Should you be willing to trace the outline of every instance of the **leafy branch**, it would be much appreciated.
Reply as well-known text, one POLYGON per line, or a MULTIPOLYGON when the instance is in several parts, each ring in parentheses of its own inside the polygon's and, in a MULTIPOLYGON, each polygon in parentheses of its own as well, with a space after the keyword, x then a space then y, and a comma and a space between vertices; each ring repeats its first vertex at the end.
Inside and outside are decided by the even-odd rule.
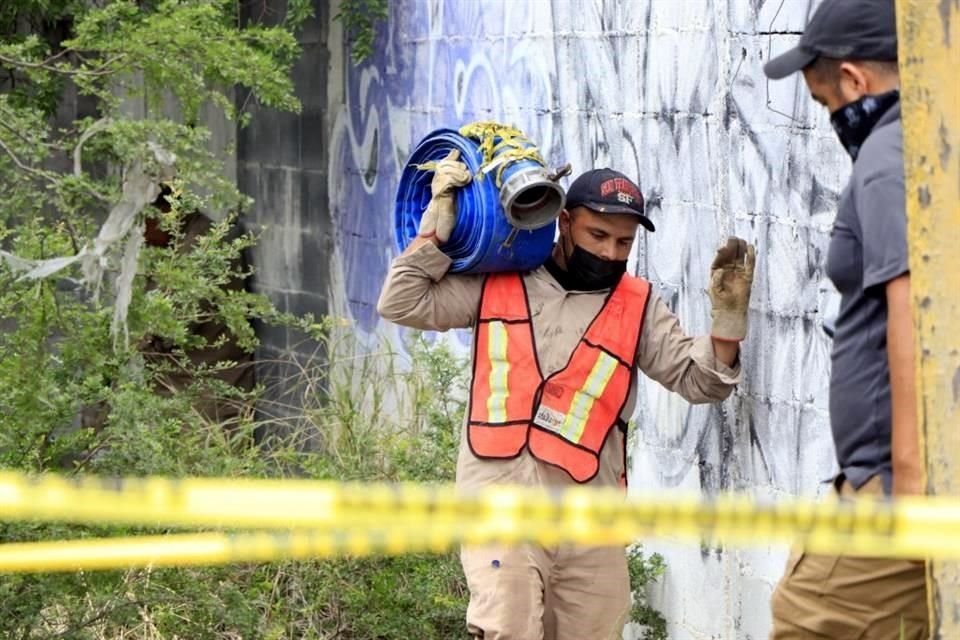
POLYGON ((365 61, 373 52, 374 41, 376 37, 378 24, 386 20, 389 14, 388 0, 342 0, 340 11, 333 17, 342 23, 351 44, 351 56, 355 64, 359 64, 365 61))

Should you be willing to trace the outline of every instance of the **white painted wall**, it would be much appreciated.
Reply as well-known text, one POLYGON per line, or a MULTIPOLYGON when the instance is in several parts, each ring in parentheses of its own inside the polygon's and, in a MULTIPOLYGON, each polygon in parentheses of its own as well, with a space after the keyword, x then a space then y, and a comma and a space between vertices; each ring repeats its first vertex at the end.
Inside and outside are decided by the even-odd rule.
MULTIPOLYGON (((768 84, 760 68, 769 55, 793 45, 815 0, 393 0, 390 21, 373 60, 354 68, 335 45, 329 95, 337 111, 330 146, 330 206, 337 234, 333 300, 336 312, 352 317, 365 332, 398 331, 376 317, 374 306, 393 248, 392 200, 401 168, 413 146, 432 129, 487 118, 516 124, 538 143, 553 165, 570 160, 576 173, 608 165, 638 178, 659 231, 641 238, 633 264, 639 274, 651 280, 691 333, 708 328, 707 274, 713 252, 728 233, 743 236, 758 246, 758 269, 743 360, 747 378, 732 399, 720 406, 692 407, 652 383, 644 382, 632 455, 632 484, 642 489, 675 489, 708 494, 736 490, 760 497, 816 494, 835 471, 826 410, 830 344, 819 326, 835 300, 822 266, 836 199, 850 167, 826 119, 797 79, 768 84)), ((669 620, 671 639, 766 638, 769 625, 769 597, 783 567, 785 548, 708 549, 658 540, 647 545, 667 556, 668 574, 652 595, 669 620)))

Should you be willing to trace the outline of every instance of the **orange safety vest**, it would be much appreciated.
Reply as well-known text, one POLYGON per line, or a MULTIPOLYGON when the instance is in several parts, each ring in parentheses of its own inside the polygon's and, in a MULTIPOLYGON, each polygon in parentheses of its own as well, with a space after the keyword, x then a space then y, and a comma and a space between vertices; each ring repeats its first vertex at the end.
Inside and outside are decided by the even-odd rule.
POLYGON ((648 281, 625 275, 609 296, 575 348, 566 367, 544 379, 537 357, 528 298, 522 276, 516 273, 494 273, 485 278, 474 342, 473 375, 469 411, 468 444, 476 457, 500 459, 518 457, 526 446, 537 459, 564 469, 576 482, 589 482, 599 470, 599 452, 625 406, 633 380, 637 348, 650 289, 648 281))

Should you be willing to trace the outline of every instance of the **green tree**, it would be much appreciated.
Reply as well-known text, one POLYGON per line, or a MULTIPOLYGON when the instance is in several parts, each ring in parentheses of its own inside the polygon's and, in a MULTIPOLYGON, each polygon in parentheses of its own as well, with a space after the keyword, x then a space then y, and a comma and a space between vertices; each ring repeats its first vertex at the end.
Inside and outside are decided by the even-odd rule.
MULTIPOLYGON (((309 318, 299 320, 280 315, 262 296, 220 287, 240 275, 236 260, 254 238, 229 234, 230 220, 250 204, 223 175, 222 162, 207 149, 210 132, 200 114, 218 110, 240 127, 249 119, 243 107, 253 101, 276 109, 297 110, 289 71, 299 52, 294 30, 308 14, 308 3, 291 1, 285 22, 273 27, 241 20, 241 5, 220 0, 132 1, 15 0, 0 3, 0 467, 31 472, 47 471, 184 475, 261 475, 274 472, 275 464, 248 445, 252 423, 227 433, 216 424, 204 424, 191 409, 195 397, 238 393, 218 383, 213 371, 196 371, 196 386, 181 394, 158 395, 155 384, 164 371, 144 361, 138 348, 146 339, 167 341, 183 366, 190 367, 185 351, 199 345, 189 327, 214 317, 225 323, 245 349, 257 346, 248 318, 292 323, 319 334, 309 318), (145 208, 157 197, 161 180, 172 187, 171 208, 160 223, 175 238, 170 248, 141 248, 145 208), (229 213, 190 253, 180 252, 179 220, 194 210, 229 213), (104 407, 100 428, 77 428, 79 414, 87 407, 104 407), (248 98, 235 101, 235 90, 248 98)), ((215 570, 7 576, 0 578, 0 636, 6 638, 225 637, 241 628, 243 637, 259 637, 259 591, 232 586, 230 569, 215 570), (234 605, 242 593, 250 603, 244 609, 234 605)), ((7 524, 0 525, 0 540, 6 542, 136 533, 132 528, 7 524)))
POLYGON ((333 18, 343 24, 351 50, 351 57, 355 64, 363 63, 373 54, 377 28, 387 20, 389 13, 388 0, 341 0, 339 12, 333 18))
MULTIPOLYGON (((188 410, 191 394, 161 400, 150 393, 159 372, 138 357, 138 346, 151 339, 162 339, 181 351, 199 346, 189 327, 213 317, 223 321, 244 348, 253 349, 257 342, 247 318, 286 321, 261 295, 222 289, 222 284, 246 274, 236 272, 237 257, 254 241, 250 235, 230 236, 231 220, 250 203, 223 174, 222 161, 207 148, 211 134, 200 115, 213 109, 242 126, 248 118, 241 105, 255 101, 280 110, 298 110, 289 72, 299 50, 293 31, 307 14, 308 3, 291 2, 288 20, 276 27, 241 21, 239 4, 222 0, 111 1, 107 2, 16 0, 0 9, 0 68, 4 73, 0 102, 0 320, 0 463, 27 469, 48 469, 73 451, 101 451, 109 441, 109 453, 86 460, 92 465, 111 466, 111 457, 126 456, 119 465, 129 472, 185 472, 186 468, 150 468, 152 456, 125 450, 117 438, 150 426, 157 446, 178 447, 178 428, 188 410), (175 236, 170 249, 139 248, 145 207, 157 197, 161 180, 173 186, 172 210, 162 216, 162 226, 175 236), (197 251, 180 252, 177 221, 193 210, 229 212, 226 220, 213 228, 197 251), (107 405, 106 428, 95 433, 71 428, 81 407, 107 405), (91 105, 94 115, 63 120, 73 94, 91 105), (243 103, 234 99, 234 90, 250 93, 243 103), (144 105, 134 117, 130 103, 144 105)), ((207 372, 198 372, 195 394, 231 394, 207 372)))

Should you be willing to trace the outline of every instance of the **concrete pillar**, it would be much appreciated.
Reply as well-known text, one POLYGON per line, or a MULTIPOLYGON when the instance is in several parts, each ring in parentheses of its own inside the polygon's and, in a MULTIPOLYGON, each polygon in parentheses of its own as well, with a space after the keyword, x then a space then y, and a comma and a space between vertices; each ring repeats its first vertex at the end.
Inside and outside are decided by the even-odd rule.
MULTIPOLYGON (((907 200, 908 234, 916 332, 918 414, 925 461, 927 490, 932 494, 960 496, 960 296, 960 252, 957 247, 957 234, 960 229, 960 85, 957 81, 960 65, 960 0, 897 0, 907 200)), ((960 638, 960 563, 935 560, 929 569, 930 605, 935 640, 960 638)))

